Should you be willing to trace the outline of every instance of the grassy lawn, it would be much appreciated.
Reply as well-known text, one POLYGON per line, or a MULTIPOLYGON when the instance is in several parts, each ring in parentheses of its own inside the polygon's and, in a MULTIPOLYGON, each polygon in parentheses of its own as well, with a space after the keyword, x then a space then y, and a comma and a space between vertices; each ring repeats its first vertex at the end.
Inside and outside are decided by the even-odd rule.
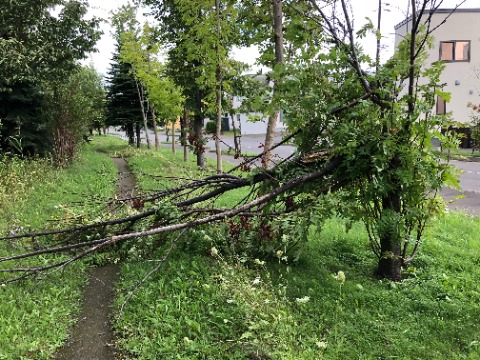
MULTIPOLYGON (((85 145, 81 150, 79 155, 73 166, 65 169, 56 169, 46 161, 27 161, 13 160, 0 162, 0 231, 4 234, 11 231, 20 231, 32 229, 54 228, 70 223, 79 223, 90 221, 103 213, 105 209, 103 199, 113 196, 115 188, 116 169, 110 159, 104 155, 95 152, 96 145, 85 145)), ((67 336, 68 327, 75 321, 81 295, 81 287, 86 281, 85 271, 88 265, 80 262, 37 281, 29 281, 7 285, 0 288, 2 303, 0 307, 0 359, 49 359, 67 336)), ((1 243, 0 248, 0 258, 22 244, 18 243, 1 243)))
MULTIPOLYGON (((343 219, 331 219, 321 228, 310 226, 308 240, 298 260, 256 259, 241 253, 231 256, 226 250, 229 235, 223 224, 189 230, 182 238, 160 270, 153 275, 124 306, 131 290, 164 257, 173 236, 157 236, 140 239, 125 253, 117 289, 115 330, 120 351, 124 359, 458 359, 480 359, 480 258, 480 219, 454 212, 435 220, 426 233, 419 257, 405 270, 403 283, 380 281, 373 277, 375 260, 369 248, 366 233, 360 223, 347 232, 343 219)), ((184 163, 182 154, 172 154, 168 148, 159 152, 128 148, 123 141, 113 138, 96 137, 94 143, 84 148, 78 161, 69 169, 57 170, 44 162, 2 164, 0 190, 4 206, 0 209, 2 230, 60 225, 58 221, 90 221, 104 212, 103 200, 113 193, 116 170, 108 157, 95 151, 99 149, 110 154, 125 156, 143 192, 151 192, 215 173, 214 162, 210 162, 207 171, 197 170, 193 155, 188 163, 184 163)), ((38 282, 25 282, 2 287, 2 305, 0 309, 0 359, 47 359, 66 337, 68 325, 74 321, 87 263, 80 263, 38 282)), ((216 199, 216 207, 231 206, 247 194, 246 189, 216 199)), ((1 255, 8 253, 8 243, 0 248, 1 255)))
MULTIPOLYGON (((312 228, 308 245, 298 262, 288 265, 270 261, 266 266, 248 266, 212 257, 209 250, 216 240, 208 234, 211 230, 192 232, 185 243, 166 264, 164 269, 143 286, 126 307, 124 316, 117 323, 122 349, 133 358, 146 359, 166 358, 197 359, 383 359, 480 359, 480 334, 478 330, 480 315, 479 257, 480 248, 476 235, 480 229, 479 220, 459 214, 452 214, 436 222, 417 261, 407 271, 406 278, 401 284, 375 280, 372 276, 374 262, 365 242, 364 230, 359 224, 347 233, 338 219, 328 222, 321 233, 312 228), (340 270, 345 273, 347 279, 343 283, 335 277, 340 270)), ((129 262, 122 268, 122 288, 130 288, 155 265, 144 262, 129 262)), ((117 305, 123 304, 126 293, 121 291, 117 305)))
MULTIPOLYGON (((427 233, 419 256, 405 272, 405 280, 399 284, 373 278, 375 260, 368 246, 367 236, 362 225, 357 223, 348 233, 341 218, 328 221, 321 230, 311 226, 308 244, 297 262, 287 263, 269 259, 229 258, 227 254, 212 255, 212 248, 220 249, 227 235, 222 226, 191 230, 177 247, 162 269, 146 282, 125 306, 123 316, 116 321, 119 344, 126 358, 153 359, 449 359, 480 359, 480 334, 478 330, 480 315, 480 242, 477 236, 480 230, 480 219, 457 213, 451 213, 444 218, 436 219, 427 233), (344 283, 337 279, 339 270, 346 275, 344 283)), ((192 178, 207 174, 165 155, 142 153, 141 158, 131 157, 129 162, 137 173, 149 173, 140 181, 145 190, 151 191, 161 186, 171 186, 165 177, 174 174, 192 178)), ((133 256, 122 268, 117 305, 117 311, 121 308, 130 291, 141 278, 156 266, 165 253, 165 246, 158 246, 158 250, 148 253, 148 262, 133 256)), ((244 194, 230 194, 221 200, 223 206, 232 204, 244 194)), ((165 244, 171 240, 165 237, 149 239, 150 243, 165 244)))

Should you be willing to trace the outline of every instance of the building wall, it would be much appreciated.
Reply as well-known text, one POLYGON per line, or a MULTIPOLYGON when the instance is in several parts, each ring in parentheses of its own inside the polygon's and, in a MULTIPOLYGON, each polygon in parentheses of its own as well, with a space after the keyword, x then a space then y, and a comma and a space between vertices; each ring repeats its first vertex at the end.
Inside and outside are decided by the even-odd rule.
MULTIPOLYGON (((267 127, 268 121, 268 117, 262 113, 254 112, 248 113, 235 114, 236 126, 238 129, 240 125, 242 135, 243 134, 266 134, 267 127), (262 119, 259 121, 253 122, 249 121, 249 118, 254 116, 262 119)), ((283 120, 283 115, 284 114, 280 113, 279 120, 277 121, 276 132, 279 132, 285 130, 286 126, 283 120)), ((241 105, 242 99, 236 96, 233 99, 233 108, 238 109, 241 105)))
MULTIPOLYGON (((248 114, 239 114, 235 115, 236 123, 236 127, 239 128, 239 124, 241 129, 241 134, 266 134, 267 126, 268 122, 268 118, 261 113, 252 112, 248 114), (262 120, 254 122, 248 121, 250 116, 259 116, 262 120)), ((277 121, 276 132, 279 132, 285 130, 285 125, 281 119, 277 121)))
MULTIPOLYGON (((446 84, 443 90, 451 93, 451 101, 445 105, 447 112, 452 112, 453 118, 456 122, 467 123, 470 121, 471 110, 466 106, 470 102, 480 105, 480 9, 457 9, 447 20, 447 22, 434 31, 434 47, 428 50, 429 56, 427 64, 440 60, 440 42, 447 41, 470 40, 470 61, 464 62, 446 62, 446 67, 441 78, 441 82, 446 84)), ((404 37, 411 25, 410 21, 404 21, 395 27, 396 32, 395 41, 395 48, 404 37)), ((436 27, 447 17, 451 10, 447 9, 440 9, 432 16, 432 28, 436 27)))

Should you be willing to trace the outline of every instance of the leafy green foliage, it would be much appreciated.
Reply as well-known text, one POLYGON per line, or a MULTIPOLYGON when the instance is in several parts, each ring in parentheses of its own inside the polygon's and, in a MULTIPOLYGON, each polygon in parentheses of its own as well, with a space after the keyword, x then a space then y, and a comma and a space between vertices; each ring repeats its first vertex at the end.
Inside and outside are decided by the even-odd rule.
MULTIPOLYGON (((100 35, 98 28, 100 20, 96 18, 86 19, 87 3, 82 0, 61 1, 57 0, 14 0, 4 2, 0 16, 0 46, 3 56, 0 65, 0 72, 3 76, 0 80, 0 118, 4 119, 1 130, 2 136, 1 151, 26 155, 45 154, 52 151, 52 147, 56 141, 53 132, 59 128, 53 124, 65 121, 58 112, 52 113, 51 103, 58 100, 56 96, 49 96, 51 90, 71 78, 72 74, 78 70, 78 60, 84 59, 87 53, 94 50, 94 46, 100 35), (54 113, 57 117, 52 120, 54 113)), ((65 110, 67 100, 63 97, 63 110, 65 110)), ((71 128, 63 133, 76 131, 71 128)), ((58 110, 57 106, 52 110, 58 110)))
POLYGON ((76 61, 84 58, 87 52, 92 51, 100 35, 98 30, 99 18, 85 19, 87 6, 84 1, 71 0, 67 1, 53 0, 16 0, 4 2, 0 19, 0 47, 4 58, 0 65, 0 73, 4 74, 0 82, 0 90, 4 91, 17 82, 44 80, 53 78, 60 79, 66 75, 77 66, 76 61), (58 16, 53 16, 52 11, 57 5, 59 12, 58 16))
POLYGON ((46 99, 44 107, 44 117, 48 120, 53 144, 53 151, 57 165, 64 165, 72 161, 78 146, 82 140, 82 136, 96 124, 97 128, 104 123, 104 107, 103 103, 105 94, 99 74, 92 67, 82 67, 71 73, 69 77, 60 82, 51 82, 46 90, 46 99))
POLYGON ((0 92, 0 148, 3 153, 13 153, 19 155, 46 155, 51 149, 51 145, 49 127, 45 120, 43 108, 46 98, 45 94, 40 86, 30 82, 17 82, 8 89, 0 92))
POLYGON ((170 0, 161 2, 146 0, 141 2, 151 6, 153 14, 158 22, 156 29, 161 44, 168 47, 168 53, 167 74, 182 91, 185 101, 186 108, 193 113, 193 120, 190 126, 191 131, 189 139, 194 148, 198 166, 204 167, 204 160, 205 140, 202 133, 203 121, 207 112, 213 112, 216 95, 214 90, 217 84, 217 69, 221 74, 228 66, 228 55, 232 46, 239 42, 236 2, 229 0, 221 2, 220 16, 217 17, 213 2, 206 0, 170 0), (217 35, 217 25, 222 29, 217 35))
POLYGON ((148 24, 144 24, 142 33, 138 37, 133 30, 124 32, 121 36, 120 57, 121 61, 132 66, 133 74, 146 90, 146 99, 163 123, 176 121, 183 108, 183 98, 181 94, 181 89, 174 84, 173 80, 166 75, 165 70, 165 66, 157 59, 159 54, 158 46, 153 42, 154 30, 148 24))

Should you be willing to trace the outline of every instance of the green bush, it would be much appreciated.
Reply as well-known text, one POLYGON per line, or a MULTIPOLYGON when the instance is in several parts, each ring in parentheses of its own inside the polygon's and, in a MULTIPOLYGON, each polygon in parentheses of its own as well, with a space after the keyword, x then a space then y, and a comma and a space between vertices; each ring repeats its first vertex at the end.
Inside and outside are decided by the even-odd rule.
MULTIPOLYGON (((206 123, 205 127, 205 131, 208 133, 215 133, 216 131, 216 124, 214 121, 210 121, 206 123)), ((222 120, 221 127, 221 132, 227 131, 227 129, 225 129, 225 125, 223 121, 222 120)))
POLYGON ((210 121, 206 123, 205 129, 207 133, 215 133, 216 131, 216 126, 215 122, 210 121))

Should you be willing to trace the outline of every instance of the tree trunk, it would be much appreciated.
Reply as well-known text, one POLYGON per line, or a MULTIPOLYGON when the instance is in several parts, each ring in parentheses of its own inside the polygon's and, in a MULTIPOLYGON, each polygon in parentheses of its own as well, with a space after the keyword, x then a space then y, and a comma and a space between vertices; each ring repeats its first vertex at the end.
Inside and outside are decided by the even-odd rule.
MULTIPOLYGON (((137 148, 140 148, 141 146, 141 129, 140 124, 136 123, 135 125, 136 137, 136 144, 137 148)), ((148 137, 148 134, 147 135, 148 137)))
POLYGON ((126 125, 126 132, 128 139, 128 141, 129 145, 133 146, 135 142, 134 139, 135 135, 134 134, 134 127, 133 122, 128 122, 126 125))
POLYGON ((184 112, 183 117, 182 117, 180 122, 181 128, 181 144, 183 147, 184 161, 187 162, 188 160, 188 154, 187 133, 187 110, 185 106, 184 108, 184 112))
POLYGON ((384 237, 380 239, 381 247, 381 257, 380 257, 377 270, 380 277, 395 281, 399 281, 402 279, 401 272, 402 264, 400 239, 393 236, 389 237, 384 237))
MULTIPOLYGON (((275 65, 283 64, 284 60, 283 41, 283 23, 282 0, 272 0, 273 4, 274 24, 273 24, 275 48, 275 65)), ((269 117, 268 122, 264 147, 264 154, 262 162, 264 168, 270 168, 272 155, 270 150, 274 143, 274 134, 279 116, 280 112, 279 110, 275 110, 269 117)), ((275 95, 277 94, 279 85, 279 79, 276 79, 274 84, 273 93, 273 101, 275 101, 275 95)))
MULTIPOLYGON (((392 191, 382 199, 383 210, 379 222, 382 226, 378 226, 380 241, 380 257, 378 265, 378 276, 395 281, 401 281, 402 255, 402 237, 403 229, 399 229, 405 225, 398 219, 402 219, 401 208, 400 186, 394 186, 392 191)), ((398 167, 397 159, 392 160, 393 167, 398 167)), ((392 179, 394 183, 397 182, 392 179)))
POLYGON ((241 135, 239 134, 237 134, 237 129, 235 123, 235 116, 232 112, 232 114, 230 114, 232 122, 232 127, 234 134, 234 141, 235 153, 236 155, 240 155, 241 153, 241 148, 240 139, 241 135))
POLYGON ((147 121, 148 123, 147 114, 147 110, 145 107, 145 99, 143 86, 136 80, 135 79, 136 88, 137 86, 137 91, 141 108, 142 116, 143 121, 145 130, 147 144, 147 148, 149 149, 151 148, 150 139, 149 140, 147 121))
POLYGON ((175 153, 176 153, 175 144, 175 122, 172 122, 172 152, 175 153))
POLYGON ((195 104, 196 110, 193 121, 193 134, 191 142, 193 146, 197 159, 197 166, 201 169, 206 169, 205 156, 205 140, 203 136, 203 129, 204 115, 202 110, 204 105, 203 104, 204 95, 202 91, 197 91, 195 98, 195 104))
POLYGON ((194 134, 194 139, 193 143, 194 149, 197 159, 197 166, 201 169, 205 169, 205 156, 204 151, 205 153, 203 134, 203 119, 200 114, 196 114, 194 118, 193 128, 194 134))
MULTIPOLYGON (((158 130, 155 112, 154 108, 150 105, 150 109, 152 116, 152 126, 154 133, 155 143, 155 147, 157 151, 159 150, 160 146, 160 144, 158 130)), ((148 134, 145 135, 148 136, 148 134)))
POLYGON ((215 143, 217 166, 217 173, 220 174, 223 172, 222 161, 221 143, 220 142, 222 119, 222 108, 221 104, 222 78, 221 66, 220 45, 220 0, 215 0, 217 22, 216 27, 217 42, 216 49, 217 54, 216 75, 216 88, 215 86, 216 100, 215 104, 216 110, 216 126, 215 143))

